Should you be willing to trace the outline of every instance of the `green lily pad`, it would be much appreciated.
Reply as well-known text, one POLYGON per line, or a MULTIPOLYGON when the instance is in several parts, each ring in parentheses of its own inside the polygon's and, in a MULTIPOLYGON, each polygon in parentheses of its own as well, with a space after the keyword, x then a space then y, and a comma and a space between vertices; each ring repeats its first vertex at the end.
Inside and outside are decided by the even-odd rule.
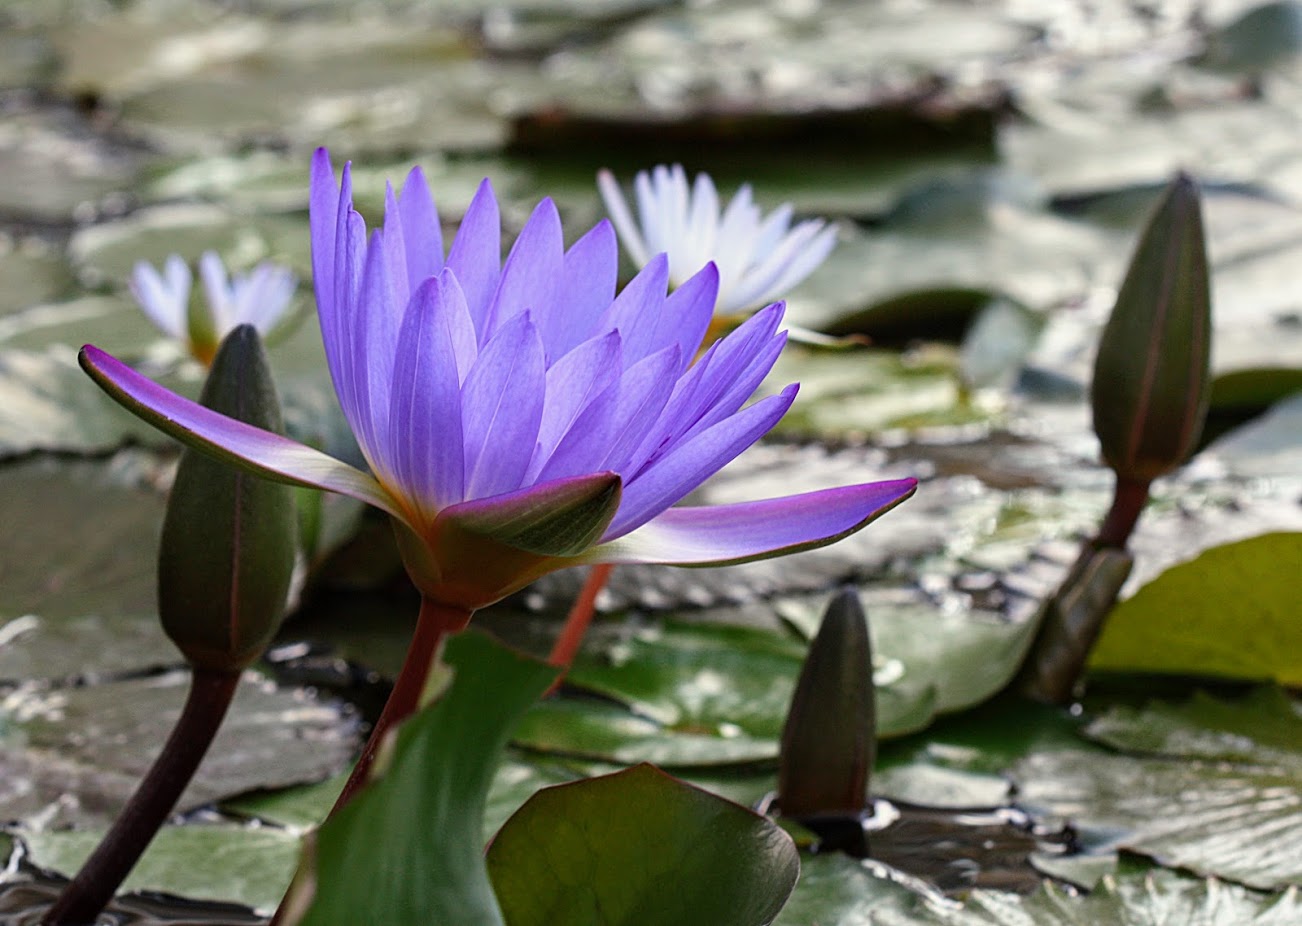
MULTIPOLYGON (((155 605, 158 541, 163 515, 163 498, 146 484, 161 477, 154 459, 135 453, 122 453, 106 464, 38 458, 6 466, 0 479, 0 506, 23 530, 5 532, 0 541, 0 615, 11 618, 28 614, 37 615, 41 630, 29 637, 11 639, 0 650, 0 678, 35 677, 62 678, 72 671, 117 671, 142 664, 116 656, 98 665, 93 658, 103 636, 88 637, 84 648, 58 622, 97 614, 119 629, 127 628, 118 618, 153 614, 155 605), (64 645, 80 646, 73 655, 59 649, 64 645)), ((134 642, 155 637, 126 629, 134 642)), ((167 658, 175 660, 174 650, 166 647, 167 658)))
POLYGON ((1264 687, 1246 697, 1230 700, 1215 698, 1199 690, 1187 703, 1151 702, 1141 709, 1117 705, 1084 727, 1086 736, 1119 750, 1158 755, 1299 768, 1302 773, 1302 707, 1278 688, 1264 687))
MULTIPOLYGON (((75 688, 24 691, 5 700, 0 718, 0 738, 6 745, 0 756, 0 803, 9 817, 24 818, 51 815, 58 821, 100 826, 117 813, 138 782, 178 716, 187 686, 188 673, 178 672, 75 688)), ((242 792, 318 780, 336 772, 352 757, 357 721, 335 704, 314 701, 303 691, 277 690, 249 675, 243 680, 223 728, 177 808, 184 811, 242 792)))
POLYGON ((507 925, 528 926, 561 922, 653 925, 698 921, 730 926, 758 926, 771 922, 794 887, 801 866, 792 840, 774 823, 736 805, 680 782, 651 766, 642 765, 620 772, 539 791, 507 821, 489 848, 486 863, 507 925))
POLYGON ((774 926, 869 926, 874 910, 905 910, 913 906, 919 893, 935 892, 924 884, 871 860, 857 860, 839 853, 802 856, 801 877, 788 903, 774 922, 774 926))
POLYGON ((72 274, 57 247, 44 239, 32 236, 15 239, 7 235, 0 235, 0 270, 7 284, 0 291, 0 340, 5 340, 15 320, 5 317, 60 296, 73 287, 72 274))
POLYGON ((115 449, 130 438, 157 445, 165 440, 156 431, 116 406, 80 371, 73 348, 57 345, 41 351, 0 350, 0 459, 39 450, 81 453, 97 453, 115 449))
POLYGON ((1238 764, 1201 760, 1095 755, 1072 751, 1038 753, 1023 760, 1013 770, 1022 804, 1073 821, 1075 825, 1111 829, 1116 847, 1147 855, 1163 864, 1236 881, 1265 891, 1302 883, 1302 790, 1298 786, 1298 764, 1238 764))
POLYGON ((69 257, 85 280, 123 285, 137 262, 143 260, 159 266, 169 254, 176 253, 193 262, 208 248, 219 253, 229 267, 242 268, 270 258, 289 265, 304 278, 310 273, 308 224, 297 216, 274 215, 251 217, 217 205, 197 203, 174 203, 144 208, 118 220, 87 227, 73 235, 68 246, 69 257))
POLYGON ((1302 904, 1296 892, 1274 895, 1265 895, 1213 880, 1201 881, 1170 872, 1155 872, 1142 877, 1116 878, 1106 876, 1098 889, 1082 898, 1050 883, 1030 898, 993 891, 976 891, 961 906, 939 898, 921 898, 910 910, 882 910, 867 921, 875 926, 924 926, 928 924, 951 926, 1097 926, 1158 926, 1169 923, 1197 923, 1209 926, 1286 926, 1302 916, 1302 904))
POLYGON ((1297 620, 1297 564, 1302 562, 1302 532, 1269 534, 1211 549, 1192 561, 1171 568, 1113 610, 1089 660, 1093 669, 1202 674, 1254 679, 1274 679, 1287 684, 1302 684, 1302 623, 1297 620))
MULTIPOLYGON (((121 892, 144 891, 164 892, 193 899, 229 901, 246 905, 266 914, 273 912, 294 875, 302 836, 297 832, 274 827, 237 825, 221 823, 163 827, 121 886, 121 892)), ((103 834, 100 830, 58 831, 19 829, 18 834, 27 848, 29 861, 43 868, 72 875, 97 846, 103 834)))
POLYGON ((1302 470, 1302 390, 1295 394, 1278 402, 1259 417, 1221 436, 1208 447, 1209 455, 1224 462, 1233 473, 1242 477, 1270 479, 1286 484, 1302 470))

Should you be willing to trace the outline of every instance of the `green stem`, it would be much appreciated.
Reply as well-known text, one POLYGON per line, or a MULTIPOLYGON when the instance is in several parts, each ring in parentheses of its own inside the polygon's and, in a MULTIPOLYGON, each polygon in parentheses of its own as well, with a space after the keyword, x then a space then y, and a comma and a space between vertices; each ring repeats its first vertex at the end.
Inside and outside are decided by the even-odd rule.
POLYGON ((111 899, 172 811, 211 744, 227 712, 239 682, 240 673, 195 669, 182 713, 157 758, 103 840, 42 919, 43 926, 82 926, 93 923, 111 899))
POLYGON ((392 692, 332 810, 331 815, 347 804, 368 781, 376 757, 390 729, 412 714, 419 706, 432 665, 445 637, 463 630, 471 618, 473 612, 462 608, 444 605, 423 596, 416 628, 403 665, 397 678, 392 692))

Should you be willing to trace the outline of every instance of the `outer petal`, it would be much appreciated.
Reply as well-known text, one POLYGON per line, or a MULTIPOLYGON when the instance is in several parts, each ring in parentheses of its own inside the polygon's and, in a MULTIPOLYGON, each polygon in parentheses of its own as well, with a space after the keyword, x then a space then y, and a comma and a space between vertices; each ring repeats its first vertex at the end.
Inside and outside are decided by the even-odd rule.
POLYGON ((789 554, 830 544, 858 530, 914 494, 916 479, 904 479, 836 488, 787 497, 731 505, 672 508, 627 535, 596 547, 580 558, 585 562, 656 563, 692 566, 723 565, 789 554))
POLYGON ((83 369, 116 401, 155 427, 194 448, 273 480, 337 492, 367 502, 405 521, 408 517, 373 477, 315 449, 227 417, 165 389, 94 346, 86 345, 78 356, 83 369))

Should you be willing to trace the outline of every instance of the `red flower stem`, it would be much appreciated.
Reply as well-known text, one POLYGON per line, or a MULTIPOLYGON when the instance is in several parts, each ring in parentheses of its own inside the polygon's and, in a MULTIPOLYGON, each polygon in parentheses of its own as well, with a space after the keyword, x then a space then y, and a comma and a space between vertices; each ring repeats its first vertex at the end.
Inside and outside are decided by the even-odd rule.
POLYGON ((347 804, 367 783, 376 756, 389 731, 418 708, 430 671, 443 642, 447 637, 464 629, 471 618, 472 612, 462 608, 445 605, 423 597, 416 628, 404 662, 389 698, 332 810, 331 815, 347 804))
POLYGON ((1148 500, 1151 481, 1130 479, 1118 476, 1112 505, 1093 543, 1096 548, 1110 548, 1124 550, 1140 516, 1148 500))
MULTIPOLYGON (((548 660, 551 665, 561 669, 568 669, 576 656, 588 628, 595 614, 596 599, 607 583, 615 564, 600 563, 592 566, 556 640, 548 660)), ((564 679, 562 674, 553 684, 546 694, 550 694, 558 688, 564 679)))
POLYGON ((82 926, 95 922, 171 813, 209 748, 227 712, 240 680, 240 673, 194 669, 185 705, 163 748, 103 840, 41 920, 42 926, 82 926))

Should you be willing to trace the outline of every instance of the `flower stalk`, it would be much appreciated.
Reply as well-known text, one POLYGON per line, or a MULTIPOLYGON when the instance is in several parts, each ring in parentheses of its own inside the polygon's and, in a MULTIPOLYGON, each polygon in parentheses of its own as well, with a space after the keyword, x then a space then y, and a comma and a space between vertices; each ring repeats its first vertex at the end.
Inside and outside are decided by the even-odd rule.
POLYGON ((189 691, 182 712, 162 750, 106 836, 41 920, 42 926, 83 926, 94 922, 172 812, 213 741, 233 699, 241 672, 196 669, 192 675, 189 691))
POLYGON ((474 613, 467 609, 441 604, 427 597, 423 597, 415 631, 402 667, 395 682, 394 688, 332 810, 331 815, 350 802, 370 780, 373 767, 387 737, 394 728, 418 709, 424 700, 432 669, 438 661, 442 646, 448 637, 464 629, 474 613))

